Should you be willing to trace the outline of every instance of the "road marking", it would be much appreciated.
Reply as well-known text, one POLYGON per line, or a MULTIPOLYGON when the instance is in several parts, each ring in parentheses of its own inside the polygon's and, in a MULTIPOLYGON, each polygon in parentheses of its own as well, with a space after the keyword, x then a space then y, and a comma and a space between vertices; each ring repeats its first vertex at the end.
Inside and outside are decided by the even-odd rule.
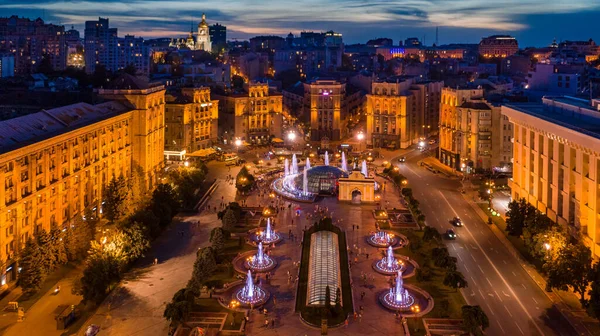
POLYGON ((482 298, 485 300, 485 297, 480 289, 478 289, 479 292, 482 298))
POLYGON ((485 277, 487 281, 490 285, 492 288, 493 286, 491 283, 491 282, 488 277, 485 277))
POLYGON ((456 254, 459 260, 462 262, 462 258, 461 258, 460 254, 456 254))
MULTIPOLYGON (((501 292, 505 295, 503 296, 509 297, 511 296, 503 291, 501 292)), ((514 293, 513 294, 514 296, 514 293)))
POLYGON ((456 251, 456 248, 454 244, 451 245, 454 251, 456 251))
MULTIPOLYGON (((477 265, 481 272, 484 274, 484 272, 481 267, 480 265, 477 265)), ((489 283, 489 280, 488 281, 489 283)))
POLYGON ((533 301, 537 304, 535 305, 538 305, 538 303, 535 299, 535 298, 532 297, 533 301))
POLYGON ((467 266, 463 264, 463 266, 467 272, 468 274, 469 272, 469 270, 467 266))
POLYGON ((501 302, 503 302, 499 294, 498 294, 496 290, 494 290, 494 291, 496 295, 500 301, 501 302))
POLYGON ((524 335, 525 335, 523 331, 517 323, 515 320, 515 323, 517 327, 523 336, 524 335))
MULTIPOLYGON (((544 335, 536 320, 532 317, 519 298, 514 292, 506 280, 501 273, 496 267, 493 263, 490 258, 487 254, 481 247, 470 231, 466 225, 465 227, 467 232, 479 247, 481 251, 490 264, 512 294, 521 308, 527 316, 533 323, 539 334, 544 335)), ((438 191, 442 197, 446 202, 452 211, 457 215, 456 211, 454 209, 449 202, 442 192, 438 190, 438 191)), ((502 261, 506 264, 505 260, 502 261)))
POLYGON ((510 316, 511 317, 513 317, 511 312, 510 311, 505 304, 504 307, 510 316))
POLYGON ((506 260, 503 260, 503 263, 506 264, 507 264, 506 260))
POLYGON ((517 275, 513 270, 512 273, 516 278, 517 276, 517 275))
POLYGON ((525 284, 521 284, 524 289, 527 289, 527 286, 526 288, 525 284))
POLYGON ((491 313, 491 314, 495 316, 495 313, 494 312, 487 302, 486 303, 486 304, 488 308, 491 313))
POLYGON ((499 326, 502 331, 503 334, 505 334, 505 332, 502 326, 498 320, 496 320, 499 326))
POLYGON ((470 254, 472 258, 475 262, 477 262, 473 255, 474 254, 470 254))
POLYGON ((407 169, 418 177, 421 178, 421 177, 422 176, 417 173, 407 165, 404 165, 402 166, 407 168, 407 169))

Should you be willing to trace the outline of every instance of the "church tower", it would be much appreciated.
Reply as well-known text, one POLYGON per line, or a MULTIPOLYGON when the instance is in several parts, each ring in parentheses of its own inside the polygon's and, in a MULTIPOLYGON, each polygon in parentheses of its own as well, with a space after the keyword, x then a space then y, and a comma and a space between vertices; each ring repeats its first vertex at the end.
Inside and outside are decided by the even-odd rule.
POLYGON ((207 25, 206 21, 206 17, 204 13, 202 15, 202 21, 198 25, 198 33, 196 43, 196 50, 203 50, 208 52, 212 52, 212 44, 210 39, 208 23, 207 25))

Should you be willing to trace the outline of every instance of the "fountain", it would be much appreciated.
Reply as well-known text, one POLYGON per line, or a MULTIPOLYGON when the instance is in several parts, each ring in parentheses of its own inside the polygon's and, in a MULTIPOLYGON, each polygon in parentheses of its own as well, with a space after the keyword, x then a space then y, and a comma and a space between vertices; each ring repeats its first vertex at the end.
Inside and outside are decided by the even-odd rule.
POLYGON ((400 248, 407 245, 408 241, 405 236, 400 234, 390 233, 382 230, 373 233, 367 237, 367 242, 371 245, 376 247, 385 248, 390 246, 394 249, 400 248))
POLYGON ((296 156, 296 154, 293 154, 292 159, 292 169, 291 173, 294 174, 298 174, 298 164, 296 156))
POLYGON ((288 176, 290 174, 289 167, 289 162, 287 158, 286 158, 284 162, 284 176, 288 176))
POLYGON ((392 245, 388 246, 386 256, 385 256, 374 264, 375 269, 380 272, 386 274, 392 274, 400 270, 404 270, 405 269, 403 261, 396 260, 393 254, 393 250, 392 245))
POLYGON ((310 164, 310 162, 309 158, 306 159, 305 170, 308 169, 312 168, 311 167, 310 164))
POLYGON ((347 163, 346 159, 345 152, 342 152, 341 158, 342 162, 341 169, 344 171, 348 171, 347 163))
POLYGON ((390 289, 390 291, 381 298, 386 306, 391 309, 405 309, 410 307, 415 303, 415 299, 404 287, 403 285, 402 270, 397 270, 396 284, 394 288, 390 289))
POLYGON ((276 232, 272 228, 271 223, 271 219, 267 217, 267 221, 266 228, 264 231, 258 231, 256 235, 258 239, 256 240, 259 240, 264 243, 267 244, 275 243, 281 240, 281 236, 276 232))
POLYGON ((392 241, 392 236, 388 233, 384 231, 378 231, 371 236, 371 241, 378 245, 385 246, 389 246, 392 241))
POLYGON ((361 173, 366 177, 368 177, 368 173, 367 164, 366 160, 363 160, 362 162, 361 173))
POLYGON ((264 271, 268 271, 276 266, 275 261, 268 256, 264 254, 263 250, 263 246, 262 242, 259 242, 258 247, 258 251, 256 255, 249 257, 246 261, 246 267, 256 272, 264 271))
POLYGON ((248 270, 245 285, 234 294, 234 299, 236 299, 241 303, 245 305, 259 305, 264 303, 268 298, 268 293, 260 287, 255 285, 252 278, 252 274, 250 270, 248 270))
POLYGON ((307 173, 308 169, 305 167, 303 171, 303 194, 305 195, 309 195, 308 186, 308 178, 307 173))
POLYGON ((324 164, 325 166, 329 166, 329 162, 328 151, 325 151, 324 160, 324 164))

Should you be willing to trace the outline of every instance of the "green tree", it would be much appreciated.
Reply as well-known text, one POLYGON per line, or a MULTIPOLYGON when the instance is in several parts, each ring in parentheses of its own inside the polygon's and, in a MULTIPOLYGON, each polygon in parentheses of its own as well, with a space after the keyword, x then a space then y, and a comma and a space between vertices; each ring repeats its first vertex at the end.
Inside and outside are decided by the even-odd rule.
POLYGON ((428 266, 424 265, 416 269, 416 278, 418 282, 422 282, 430 280, 432 275, 431 268, 428 266))
POLYGON ((532 238, 529 247, 529 253, 534 257, 547 262, 556 260, 560 251, 560 247, 565 245, 568 241, 567 234, 561 226, 554 226, 554 227, 536 234, 532 238))
POLYGON ((193 294, 189 289, 183 288, 176 292, 173 297, 171 302, 166 305, 163 315, 168 321, 177 322, 181 322, 185 321, 191 309, 193 301, 193 294))
POLYGON ((232 87, 233 89, 237 89, 239 90, 243 89, 244 85, 244 78, 238 75, 233 75, 231 79, 232 87))
POLYGON ((547 276, 547 289, 555 288, 561 290, 568 290, 571 286, 574 292, 580 294, 580 301, 584 307, 587 302, 585 298, 585 293, 589 284, 589 274, 591 269, 592 259, 590 249, 581 243, 577 242, 570 244, 566 244, 560 248, 556 260, 547 262, 544 266, 547 276))
POLYGON ((58 229, 55 229, 50 232, 50 239, 52 243, 51 246, 51 253, 53 254, 56 264, 61 265, 67 263, 68 259, 66 248, 66 242, 65 235, 66 231, 64 232, 58 229))
POLYGON ((224 248, 225 244, 225 239, 226 239, 224 231, 222 228, 217 227, 212 230, 211 233, 210 239, 211 245, 217 255, 221 254, 224 248))
POLYGON ((588 293, 589 297, 587 308, 588 315, 597 319, 600 320, 600 263, 597 261, 591 269, 588 276, 588 281, 591 281, 590 289, 588 293))
POLYGON ((429 226, 425 226, 423 232, 423 241, 434 241, 438 242, 441 241, 441 235, 437 229, 429 226))
POLYGON ((84 300, 93 302, 99 305, 116 283, 118 283, 121 277, 121 262, 111 254, 106 254, 104 255, 99 255, 91 256, 87 259, 86 264, 81 281, 81 289, 84 300))
POLYGON ((253 175, 249 173, 248 169, 244 166, 245 167, 242 167, 236 178, 236 187, 238 191, 243 191, 241 192, 249 191, 252 187, 254 184, 255 179, 253 175))
POLYGON ((433 261, 436 266, 441 267, 440 264, 444 262, 444 260, 448 258, 450 256, 447 248, 445 247, 436 247, 431 250, 431 256, 433 261))
POLYGON ((457 290, 460 288, 465 288, 469 285, 468 284, 464 276, 460 271, 454 270, 448 270, 445 275, 443 282, 444 285, 454 289, 457 290))
POLYGON ((44 258, 36 240, 30 238, 27 241, 23 249, 20 254, 20 267, 22 267, 19 279, 19 283, 25 293, 31 294, 38 291, 46 277, 44 258))
POLYGON ((171 221, 173 216, 176 214, 180 207, 180 203, 178 198, 177 193, 173 187, 169 184, 159 184, 153 193, 151 205, 152 212, 159 218, 162 227, 166 227, 171 221))
POLYGON ((237 220, 234 211, 230 209, 228 209, 225 213, 222 220, 223 227, 224 229, 229 231, 233 229, 237 223, 237 220))
POLYGON ((146 236, 151 237, 156 237, 161 233, 160 226, 160 219, 155 215, 154 211, 149 208, 142 208, 135 212, 126 220, 119 223, 119 227, 124 230, 130 227, 135 223, 138 223, 143 229, 146 236))
POLYGON ((462 309, 463 326, 467 332, 473 335, 478 336, 483 335, 483 331, 489 327, 489 320, 487 316, 484 312, 479 305, 471 306, 465 304, 462 309))
POLYGON ((56 261, 55 256, 53 252, 54 248, 52 247, 53 243, 52 243, 50 235, 43 229, 35 235, 37 243, 38 248, 40 252, 41 258, 43 265, 45 274, 50 274, 54 270, 56 265, 56 261))
POLYGON ((197 257, 193 269, 192 276, 188 283, 187 288, 194 292, 195 294, 199 294, 201 287, 206 280, 213 274, 216 269, 216 262, 213 249, 209 247, 201 249, 197 253, 197 257))
POLYGON ((144 232, 143 226, 135 221, 130 227, 118 232, 116 236, 112 239, 120 239, 124 240, 125 251, 124 252, 128 261, 131 262, 136 260, 139 258, 144 256, 144 252, 150 247, 150 242, 148 238, 144 232))
POLYGON ((95 225, 93 221, 85 220, 85 221, 78 216, 76 216, 72 224, 67 226, 64 236, 66 253, 68 260, 72 261, 79 260, 83 260, 87 255, 87 251, 89 250, 91 241, 94 239, 95 231, 95 225))
POLYGON ((105 188, 104 193, 104 199, 103 212, 106 218, 110 221, 117 221, 120 219, 125 217, 129 212, 130 195, 128 183, 122 175, 120 177, 112 179, 105 188))
POLYGON ((520 236, 523 232, 524 225, 525 221, 525 212, 524 214, 525 206, 525 200, 522 198, 520 202, 515 200, 511 201, 508 205, 508 210, 506 213, 506 230, 510 235, 515 236, 520 236))

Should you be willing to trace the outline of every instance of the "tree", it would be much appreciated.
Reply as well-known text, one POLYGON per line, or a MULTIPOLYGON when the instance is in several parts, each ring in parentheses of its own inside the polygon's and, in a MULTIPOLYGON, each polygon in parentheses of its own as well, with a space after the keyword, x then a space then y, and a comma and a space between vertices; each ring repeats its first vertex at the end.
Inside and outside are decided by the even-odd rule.
POLYGON ((111 254, 105 254, 103 255, 92 255, 87 259, 86 266, 83 272, 83 276, 81 279, 81 288, 83 297, 85 301, 90 301, 99 304, 105 297, 109 291, 121 278, 121 262, 111 254))
POLYGON ((104 193, 104 199, 103 212, 109 221, 117 221, 127 215, 129 211, 130 194, 128 184, 123 176, 112 179, 105 188, 104 193))
POLYGON ((51 253, 53 254, 56 264, 60 265, 64 264, 68 262, 68 258, 66 248, 66 238, 65 240, 66 233, 58 229, 55 229, 50 232, 51 248, 51 253))
POLYGON ((590 289, 588 293, 589 297, 587 308, 588 315, 597 319, 600 320, 600 263, 597 261, 591 269, 588 276, 588 281, 591 281, 590 289))
POLYGON ((131 262, 143 256, 145 251, 150 247, 150 242, 144 232, 142 225, 136 222, 128 228, 118 232, 116 236, 113 237, 113 239, 122 239, 124 242, 125 250, 124 252, 128 261, 131 262))
POLYGON ((460 288, 465 288, 469 285, 464 277, 464 276, 460 271, 454 270, 448 270, 443 280, 443 284, 448 287, 453 288, 457 291, 460 288))
POLYGON ((443 260, 450 256, 447 248, 443 247, 436 247, 431 250, 431 256, 436 266, 440 267, 439 264, 443 262, 443 260))
POLYGON ((173 297, 171 302, 166 305, 163 315, 168 321, 177 322, 183 322, 187 317, 192 306, 193 300, 193 294, 189 289, 183 288, 176 292, 173 297))
POLYGON ((335 304, 335 308, 336 312, 340 312, 342 307, 341 306, 341 291, 340 287, 337 287, 336 290, 335 304))
POLYGON ((237 223, 237 220, 234 212, 232 209, 228 209, 225 213, 222 220, 224 230, 230 230, 234 228, 237 223))
MULTIPOLYGON (((554 227, 536 234, 533 236, 529 245, 529 252, 532 256, 537 258, 546 262, 555 260, 558 256, 560 249, 559 247, 563 246, 567 243, 568 239, 566 232, 562 228, 561 226, 554 226, 554 227)), ((528 231, 529 229, 524 230, 528 231)))
POLYGON ((89 220, 83 220, 80 216, 76 216, 72 224, 67 226, 64 237, 67 256, 69 261, 81 260, 85 258, 90 247, 90 242, 94 239, 95 229, 94 222, 89 220))
POLYGON ((416 269, 416 277, 417 281, 422 282, 430 280, 432 274, 431 269, 429 266, 423 265, 423 266, 416 269))
POLYGON ((44 269, 44 274, 49 274, 55 269, 56 263, 55 255, 54 254, 50 235, 43 229, 35 235, 37 243, 44 269))
POLYGON ((187 288, 191 290, 194 294, 199 294, 201 287, 206 280, 213 274, 216 269, 216 262, 213 249, 209 247, 202 249, 198 251, 196 260, 194 264, 192 276, 188 283, 187 288))
POLYGON ((225 234, 223 229, 216 227, 218 228, 214 228, 211 232, 210 241, 212 245, 211 245, 217 255, 218 255, 223 251, 225 244, 225 234))
POLYGON ((143 228, 144 232, 147 237, 157 237, 160 232, 160 219, 156 216, 154 211, 149 208, 142 208, 137 211, 133 214, 126 220, 119 223, 119 227, 124 230, 130 227, 135 223, 137 223, 143 228))
POLYGON ((232 87, 234 89, 239 89, 239 90, 243 89, 244 83, 244 78, 238 75, 233 75, 231 79, 232 87))
POLYGON ((20 256, 20 265, 22 269, 20 273, 19 283, 25 293, 31 294, 38 291, 46 277, 44 261, 43 256, 36 240, 30 239, 27 240, 24 248, 21 252, 20 256))
POLYGON ((153 193, 152 197, 151 208, 153 213, 159 218, 161 226, 164 227, 170 223, 172 219, 172 217, 176 214, 180 207, 180 203, 175 190, 170 184, 159 184, 153 193))
POLYGON ((441 236, 438 230, 435 228, 426 225, 423 231, 423 241, 432 241, 432 240, 437 242, 441 241, 441 236))
POLYGON ((463 327, 466 331, 471 334, 477 336, 483 335, 483 331, 489 327, 489 320, 487 316, 484 312, 479 305, 471 306, 465 304, 462 308, 463 327))
POLYGON ((525 207, 523 205, 525 201, 523 198, 520 202, 515 200, 511 201, 508 205, 508 210, 506 213, 506 230, 510 235, 515 236, 519 236, 522 234, 525 220, 525 215, 523 211, 525 207))
POLYGON ((566 244, 560 248, 556 260, 548 262, 543 266, 548 276, 547 283, 547 289, 555 288, 561 290, 568 290, 569 286, 572 287, 574 292, 580 294, 580 301, 584 307, 587 302, 585 298, 585 293, 589 284, 588 277, 591 269, 592 259, 590 249, 581 243, 577 242, 572 244, 566 244))
POLYGON ((248 191, 251 189, 254 184, 255 179, 253 175, 249 173, 248 169, 244 166, 245 167, 242 167, 236 178, 236 189, 243 192, 248 191))
POLYGON ((331 308, 331 295, 330 288, 327 284, 325 291, 325 308, 328 310, 332 309, 331 308))

